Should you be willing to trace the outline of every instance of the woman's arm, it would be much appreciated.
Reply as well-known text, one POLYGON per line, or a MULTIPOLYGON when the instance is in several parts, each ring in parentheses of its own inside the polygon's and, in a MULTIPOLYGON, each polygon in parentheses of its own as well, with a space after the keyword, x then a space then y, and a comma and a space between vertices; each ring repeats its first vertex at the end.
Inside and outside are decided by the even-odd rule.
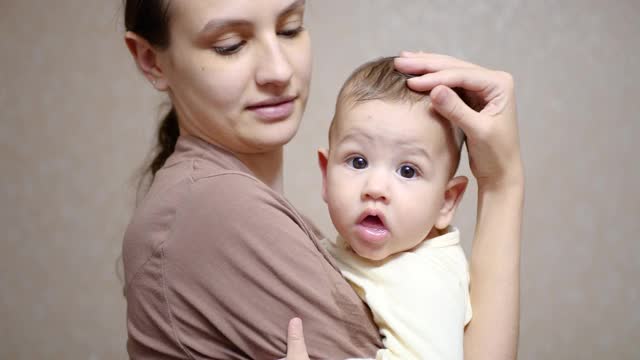
POLYGON ((163 280, 166 305, 171 313, 171 324, 174 336, 186 352, 199 354, 202 358, 222 358, 243 357, 261 359, 283 357, 286 351, 286 334, 283 330, 291 318, 299 317, 305 321, 308 340, 307 348, 312 358, 336 358, 374 354, 379 341, 379 337, 365 307, 336 269, 332 267, 319 250, 293 209, 264 185, 251 177, 235 173, 196 177, 184 194, 183 205, 177 209, 171 231, 172 239, 163 246, 163 280))
POLYGON ((465 333, 465 358, 474 360, 485 359, 516 359, 519 323, 519 267, 522 214, 524 194, 524 177, 519 144, 513 78, 507 73, 490 70, 444 55, 404 52, 396 61, 397 70, 421 76, 408 80, 408 86, 417 91, 431 91, 432 105, 442 115, 466 133, 471 169, 478 182, 478 197, 477 222, 471 260, 471 299, 474 316, 465 333), (464 103, 452 88, 456 88, 466 98, 464 103))
POLYGON ((517 346, 519 327, 519 268, 520 238, 522 215, 523 194, 522 185, 498 190, 490 190, 479 185, 478 194, 478 215, 470 267, 472 283, 471 298, 474 317, 465 332, 465 359, 515 359, 517 355, 517 346))

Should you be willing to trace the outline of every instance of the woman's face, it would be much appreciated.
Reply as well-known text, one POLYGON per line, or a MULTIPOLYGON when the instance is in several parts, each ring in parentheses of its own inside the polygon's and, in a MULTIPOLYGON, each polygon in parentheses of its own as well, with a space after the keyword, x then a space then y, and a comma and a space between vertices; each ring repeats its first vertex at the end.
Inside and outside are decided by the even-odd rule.
POLYGON ((277 149, 291 140, 298 128, 308 96, 311 68, 311 53, 308 32, 303 28, 304 0, 170 0, 170 47, 159 54, 159 61, 167 81, 171 99, 179 115, 181 132, 194 135, 236 153, 249 154, 266 152, 277 149))

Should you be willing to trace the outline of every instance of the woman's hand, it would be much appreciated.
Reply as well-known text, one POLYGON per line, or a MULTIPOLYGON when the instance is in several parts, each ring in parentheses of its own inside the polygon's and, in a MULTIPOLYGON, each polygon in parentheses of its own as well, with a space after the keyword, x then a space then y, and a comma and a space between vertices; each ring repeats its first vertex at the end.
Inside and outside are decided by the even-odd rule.
POLYGON ((519 280, 521 231, 524 196, 524 177, 519 144, 513 79, 508 73, 491 70, 444 55, 404 52, 395 61, 397 70, 417 76, 408 80, 408 86, 415 91, 431 91, 432 106, 438 112, 466 133, 471 169, 478 182, 478 196, 477 219, 470 264, 473 319, 465 329, 464 350, 465 359, 482 360, 512 360, 516 358, 519 329, 519 280), (464 98, 464 103, 458 94, 464 98))
POLYGON ((466 136, 471 169, 478 182, 479 188, 488 189, 509 187, 514 185, 522 188, 524 180, 520 151, 513 80, 510 74, 504 72, 491 70, 445 55, 422 53, 403 52, 394 62, 398 71, 417 76, 408 80, 408 86, 415 91, 431 91, 432 106, 444 117, 463 130, 466 136), (465 101, 460 98, 458 93, 462 95, 465 101))
POLYGON ((283 360, 309 360, 303 333, 302 321, 298 318, 293 318, 295 319, 290 320, 288 327, 287 342, 287 357, 283 360))

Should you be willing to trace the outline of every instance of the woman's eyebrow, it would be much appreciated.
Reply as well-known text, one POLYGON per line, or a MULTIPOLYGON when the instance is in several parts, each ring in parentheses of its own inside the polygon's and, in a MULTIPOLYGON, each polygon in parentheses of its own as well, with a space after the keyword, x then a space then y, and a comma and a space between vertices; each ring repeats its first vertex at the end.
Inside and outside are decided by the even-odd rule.
MULTIPOLYGON (((251 22, 247 20, 237 19, 212 19, 205 25, 200 32, 201 34, 213 32, 221 28, 230 27, 237 27, 250 26, 251 22)), ((305 0, 296 0, 291 4, 281 11, 278 16, 280 17, 304 7, 306 2, 305 0)))
POLYGON ((244 27, 252 25, 248 20, 220 19, 212 19, 204 26, 200 32, 202 34, 210 33, 222 28, 229 27, 244 27))
POLYGON ((282 16, 289 13, 304 7, 306 2, 305 0, 297 0, 295 1, 284 9, 284 10, 280 12, 279 16, 282 16))

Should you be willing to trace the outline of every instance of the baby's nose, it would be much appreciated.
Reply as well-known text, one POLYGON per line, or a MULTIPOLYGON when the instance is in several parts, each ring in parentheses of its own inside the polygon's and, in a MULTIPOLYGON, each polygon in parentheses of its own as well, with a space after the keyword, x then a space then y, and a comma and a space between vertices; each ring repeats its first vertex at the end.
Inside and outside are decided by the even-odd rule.
POLYGON ((383 175, 377 175, 373 174, 369 178, 363 189, 362 194, 363 200, 370 200, 381 201, 385 203, 389 202, 389 193, 387 177, 383 175))

